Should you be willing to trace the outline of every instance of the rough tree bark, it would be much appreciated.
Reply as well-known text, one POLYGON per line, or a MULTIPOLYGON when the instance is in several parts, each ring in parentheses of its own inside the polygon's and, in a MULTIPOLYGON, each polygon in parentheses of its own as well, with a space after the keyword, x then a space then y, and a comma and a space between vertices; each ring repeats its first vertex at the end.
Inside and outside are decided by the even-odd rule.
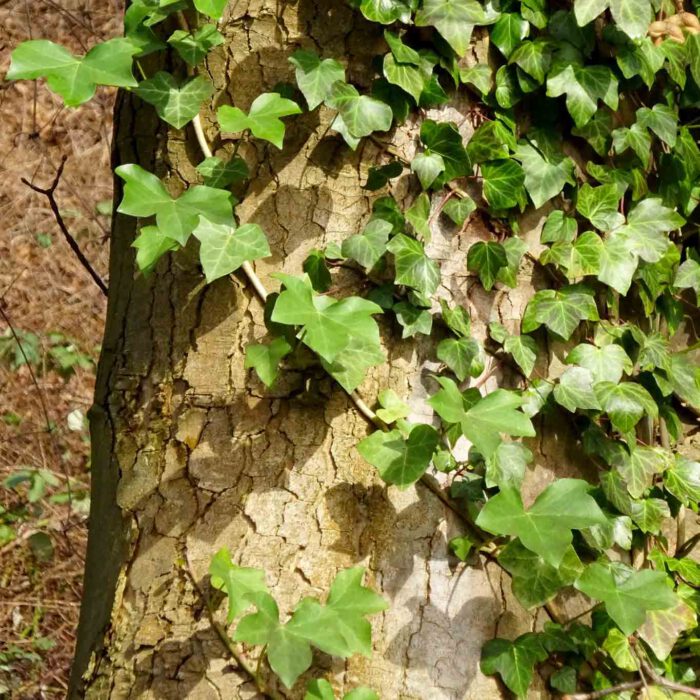
MULTIPOLYGON (((506 576, 494 565, 475 559, 464 565, 448 554, 447 540, 464 531, 464 523, 424 484, 402 492, 385 486, 353 447, 370 429, 341 389, 319 371, 286 373, 269 392, 243 367, 244 345, 265 335, 262 306, 242 277, 205 286, 190 250, 169 256, 147 280, 135 273, 132 244, 136 221, 116 215, 112 240, 109 311, 91 423, 93 446, 93 494, 85 591, 71 696, 97 698, 258 698, 249 677, 238 670, 208 620, 198 588, 206 593, 208 560, 221 546, 228 546, 239 564, 263 568, 283 611, 305 594, 323 595, 339 569, 360 563, 367 567, 369 584, 388 598, 391 609, 373 619, 374 655, 343 662, 317 656, 311 675, 328 677, 339 692, 365 683, 385 698, 499 698, 498 684, 478 671, 480 647, 495 635, 513 637, 545 622, 528 615, 511 596, 506 576)), ((274 257, 255 265, 269 289, 277 286, 269 274, 278 269, 297 274, 308 251, 357 232, 369 214, 373 195, 362 189, 369 166, 387 159, 382 145, 367 138, 354 154, 328 128, 332 114, 322 111, 290 119, 283 151, 260 142, 240 145, 253 175, 238 213, 242 222, 258 222, 268 235, 274 257)), ((381 32, 341 0, 237 0, 222 24, 227 41, 207 63, 217 91, 204 123, 216 149, 231 150, 214 137, 213 108, 232 101, 246 110, 256 95, 293 76, 288 57, 299 46, 345 62, 352 82, 369 85, 372 57, 382 50, 381 32)), ((115 164, 137 162, 167 179, 174 193, 197 179, 194 167, 202 158, 191 131, 166 131, 148 106, 122 94, 116 107, 115 164)), ((518 291, 487 294, 466 272, 465 255, 470 243, 487 235, 477 219, 463 235, 436 227, 428 253, 440 261, 443 277, 440 295, 469 307, 482 338, 489 321, 498 320, 515 329, 537 278, 525 262, 518 291)), ((370 403, 380 388, 393 386, 425 418, 425 391, 433 391, 431 344, 401 340, 386 322, 383 329, 390 362, 374 371, 359 391, 370 403)), ((567 426, 538 424, 541 437, 531 445, 537 459, 527 481, 537 491, 551 478, 580 472, 574 457, 566 456, 567 426)), ((409 161, 415 148, 416 124, 410 123, 388 138, 409 161)), ((471 130, 467 103, 429 116, 456 121, 466 137, 471 130)), ((360 277, 340 269, 333 292, 339 296, 357 291, 360 277)), ((417 191, 407 175, 392 190, 399 201, 408 204, 417 191)), ((497 370, 487 386, 515 381, 497 370)), ((526 224, 534 246, 540 216, 526 224)), ((549 363, 557 361, 557 348, 549 348, 549 363)))

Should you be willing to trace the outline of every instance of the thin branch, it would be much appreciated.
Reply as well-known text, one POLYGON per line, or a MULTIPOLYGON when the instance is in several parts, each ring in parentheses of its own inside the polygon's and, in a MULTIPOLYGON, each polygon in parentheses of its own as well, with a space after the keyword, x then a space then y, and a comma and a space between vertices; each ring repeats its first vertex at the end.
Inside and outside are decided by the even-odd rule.
POLYGON ((588 692, 575 693, 563 695, 562 700, 597 700, 612 694, 630 690, 637 690, 643 687, 645 683, 641 680, 636 681, 627 682, 596 691, 588 692))
POLYGON ((69 246, 79 261, 105 296, 108 294, 108 289, 101 277, 97 273, 81 250, 73 236, 68 229, 61 215, 55 196, 55 192, 59 184, 67 158, 65 155, 61 161, 53 181, 49 188, 40 188, 24 178, 21 178, 22 183, 34 191, 47 197, 51 209, 57 224, 69 246))
POLYGON ((696 698, 700 698, 700 689, 694 688, 665 678, 659 675, 648 662, 641 658, 639 659, 643 674, 649 678, 654 685, 678 692, 684 693, 696 698))

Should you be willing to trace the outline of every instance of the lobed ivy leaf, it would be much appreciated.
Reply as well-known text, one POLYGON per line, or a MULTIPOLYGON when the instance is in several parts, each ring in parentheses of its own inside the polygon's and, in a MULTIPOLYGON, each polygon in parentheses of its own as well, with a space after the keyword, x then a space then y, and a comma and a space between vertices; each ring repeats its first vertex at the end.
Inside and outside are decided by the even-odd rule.
POLYGON ((49 88, 61 96, 68 107, 77 107, 92 98, 98 85, 104 85, 127 88, 138 85, 132 74, 133 56, 141 50, 125 38, 116 38, 96 45, 81 57, 75 56, 62 46, 47 40, 34 40, 24 41, 15 48, 11 55, 11 64, 6 76, 7 80, 46 78, 49 88))
POLYGON ((462 141, 462 137, 454 124, 425 119, 421 125, 420 137, 422 142, 431 152, 441 156, 445 167, 443 172, 433 184, 438 186, 455 179, 470 174, 471 170, 471 165, 462 141))
POLYGON ((672 148, 675 146, 678 130, 678 115, 669 106, 662 104, 655 104, 652 108, 644 107, 637 110, 637 124, 652 131, 665 143, 672 148))
POLYGON ((222 18, 224 10, 229 0, 193 0, 196 10, 201 13, 215 20, 219 20, 222 18))
POLYGON ((693 289, 696 296, 696 304, 700 299, 700 263, 694 257, 688 257, 678 268, 673 284, 677 289, 693 289))
POLYGON ((493 86, 493 75, 491 67, 487 64, 483 63, 479 63, 467 68, 460 68, 459 74, 461 83, 468 85, 472 85, 481 95, 485 95, 489 93, 493 86))
POLYGON ((700 500, 700 463, 686 458, 681 455, 676 455, 675 463, 668 468, 664 475, 664 487, 682 503, 687 506, 692 506, 697 505, 700 500))
POLYGON ((442 317, 445 323, 452 332, 457 336, 467 338, 471 337, 471 319, 468 312, 461 306, 457 306, 451 309, 444 300, 440 300, 442 317))
POLYGON ((233 225, 213 223, 204 217, 200 217, 198 226, 193 230, 193 234, 200 242, 200 260, 208 284, 233 272, 245 262, 267 257, 271 254, 267 239, 259 225, 250 223, 237 228, 233 225))
POLYGON ((650 0, 575 0, 574 10, 577 21, 580 26, 586 25, 607 9, 609 9, 617 26, 631 38, 636 39, 646 36, 648 26, 653 20, 654 16, 650 0))
POLYGON ((512 589, 515 596, 527 610, 548 603, 563 587, 572 585, 584 569, 572 545, 568 546, 558 567, 554 567, 537 554, 526 548, 517 538, 508 543, 498 556, 498 561, 512 576, 512 589))
POLYGON ((205 186, 192 186, 176 199, 170 195, 161 181, 153 174, 134 164, 126 164, 116 168, 115 173, 125 182, 122 200, 117 210, 121 213, 137 217, 147 217, 155 215, 158 227, 162 233, 184 246, 190 234, 197 225, 201 216, 214 224, 234 226, 230 192, 205 186))
POLYGON ((415 26, 434 26, 442 36, 459 56, 464 56, 469 47, 474 26, 486 24, 490 21, 482 5, 476 0, 424 0, 415 17, 415 26))
POLYGON ((502 488, 511 486, 519 489, 524 479, 527 466, 533 459, 532 453, 522 442, 501 442, 493 454, 485 460, 486 468, 484 480, 488 488, 496 486, 502 488))
POLYGON ((332 85, 337 81, 345 82, 345 71, 343 65, 334 59, 322 59, 313 52, 299 49, 290 56, 289 60, 295 67, 295 74, 297 85, 306 99, 309 110, 313 110, 328 98, 332 85))
POLYGON ((578 409, 589 410, 600 410, 600 404, 593 391, 593 375, 589 370, 583 367, 569 367, 562 374, 553 391, 553 396, 557 403, 573 413, 578 409))
POLYGON ((382 219, 373 219, 367 225, 361 234, 356 234, 343 241, 341 249, 343 256, 354 259, 367 270, 372 269, 386 252, 389 236, 392 231, 392 224, 382 219))
POLYGON ((632 361, 623 348, 619 345, 612 343, 601 347, 588 343, 583 343, 573 348, 566 358, 566 363, 578 365, 590 371, 594 382, 607 381, 617 384, 621 380, 623 373, 631 374, 633 367, 632 361))
POLYGON ((254 369, 260 379, 266 386, 270 387, 275 381, 279 372, 279 366, 282 359, 292 352, 292 347, 284 337, 276 337, 268 344, 250 344, 246 345, 244 369, 254 369))
POLYGON ((576 206, 577 211, 591 222, 597 228, 604 231, 609 231, 621 225, 624 219, 618 210, 620 195, 617 186, 613 184, 603 185, 595 187, 586 183, 579 189, 576 206))
POLYGON ((254 100, 247 115, 239 108, 225 105, 217 109, 217 119, 222 130, 226 132, 235 133, 250 130, 254 136, 268 141, 278 148, 282 149, 285 130, 285 126, 281 118, 287 116, 300 113, 302 109, 293 101, 282 97, 277 93, 263 93, 254 100))
POLYGON ((402 401, 393 389, 384 389, 378 393, 378 400, 381 406, 376 412, 378 417, 383 421, 388 424, 395 422, 401 418, 407 418, 410 412, 409 406, 402 401))
POLYGON ((326 103, 332 108, 338 110, 340 116, 350 135, 354 138, 361 138, 377 131, 388 131, 391 127, 393 116, 391 108, 386 104, 374 98, 359 94, 355 87, 342 81, 337 81, 332 84, 326 103))
POLYGON ((209 187, 223 189, 235 183, 243 181, 249 177, 249 172, 246 162, 239 156, 235 156, 228 161, 224 161, 218 157, 213 156, 207 158, 198 165, 196 169, 204 178, 204 184, 209 187))
POLYGON ((492 241, 486 242, 482 241, 478 241, 469 248, 467 260, 468 271, 477 272, 484 288, 487 292, 491 290, 495 282, 500 269, 507 266, 508 262, 505 249, 502 244, 492 241))
POLYGON ((511 153, 516 151, 517 147, 515 135, 509 128, 500 121, 494 120, 480 125, 472 135, 467 145, 467 154, 474 163, 481 163, 485 161, 504 159, 509 158, 511 153))
POLYGON ((672 464, 672 457, 668 450, 658 447, 635 446, 630 452, 623 447, 615 453, 610 463, 618 472, 626 484, 629 494, 634 498, 640 498, 652 486, 654 476, 665 471, 672 464))
POLYGON ((478 342, 472 338, 461 338, 457 339, 449 338, 440 342, 437 347, 437 357, 451 369, 460 381, 464 381, 468 376, 477 377, 483 372, 484 366, 481 356, 481 348, 478 342))
POLYGON ((632 382, 624 382, 618 385, 608 381, 601 381, 594 384, 594 391, 603 410, 608 414, 614 428, 623 434, 628 434, 645 414, 652 418, 658 418, 658 406, 647 390, 639 384, 632 382))
POLYGON ((387 250, 394 255, 396 275, 395 283, 406 285, 416 290, 424 296, 429 297, 437 290, 440 282, 440 273, 438 265, 425 254, 423 246, 419 241, 404 234, 398 234, 391 239, 387 245, 387 250))
POLYGON ((574 184, 573 174, 574 166, 573 161, 562 153, 545 142, 544 147, 535 138, 528 141, 519 141, 514 156, 521 164, 525 175, 524 184, 536 208, 540 207, 547 201, 561 192, 566 184, 574 184))
POLYGON ((203 77, 197 76, 179 84, 172 75, 166 72, 158 71, 152 78, 142 81, 134 91, 142 99, 155 107, 158 116, 166 122, 179 129, 191 121, 199 112, 202 103, 213 95, 213 85, 203 77))
POLYGON ((488 640, 482 649, 480 666, 483 673, 490 675, 498 673, 507 687, 520 698, 525 697, 532 681, 535 665, 547 659, 550 654, 544 647, 538 634, 532 633, 527 633, 512 641, 499 638, 488 640))
POLYGON ((504 12, 492 27, 490 33, 491 41, 507 59, 509 58, 514 49, 529 35, 529 23, 519 14, 515 12, 504 12))
POLYGON ((462 227, 468 218, 476 209, 476 204, 470 196, 449 199, 442 208, 442 212, 456 224, 462 227))
POLYGON ((681 634, 685 631, 695 628, 697 624, 697 616, 695 611, 687 604, 679 600, 675 606, 660 610, 651 610, 647 612, 645 621, 639 629, 638 634, 651 648, 657 658, 662 662, 668 658, 681 634))
POLYGON ((580 128, 589 122, 598 109, 598 102, 602 101, 613 110, 618 110, 618 81, 610 69, 605 66, 580 66, 570 64, 560 70, 549 74, 547 78, 547 94, 550 98, 565 95, 567 108, 575 123, 576 127, 580 128))
POLYGON ((639 124, 635 123, 630 127, 620 127, 611 133, 614 152, 618 154, 624 153, 628 149, 632 150, 637 156, 645 168, 648 167, 651 155, 651 138, 648 131, 639 124))
POLYGON ((401 488, 406 488, 419 479, 424 474, 428 467, 439 441, 438 433, 432 426, 420 424, 413 427, 406 438, 399 429, 395 429, 388 432, 376 431, 357 445, 358 451, 364 459, 378 470, 382 479, 389 484, 394 484, 401 488))
POLYGON ((427 189, 434 183, 436 179, 445 169, 445 163, 443 157, 438 153, 434 153, 427 151, 415 156, 411 163, 411 170, 416 173, 423 189, 427 189))
POLYGON ((230 551, 226 548, 222 548, 215 553, 210 562, 209 571, 212 586, 217 589, 225 591, 228 599, 227 625, 231 623, 235 618, 253 604, 252 596, 261 593, 267 593, 267 589, 264 572, 260 569, 237 566, 231 559, 230 551))
POLYGON ((525 192, 524 188, 525 178, 525 173, 522 167, 514 160, 496 160, 483 163, 481 167, 483 182, 483 193, 484 197, 491 207, 496 210, 510 209, 520 204, 524 208, 525 192))
POLYGON ((543 227, 540 238, 540 243, 572 242, 576 237, 578 226, 575 218, 568 216, 561 210, 554 210, 548 216, 543 227))
POLYGON ((547 563, 554 567, 559 567, 573 539, 572 530, 585 528, 606 523, 606 518, 593 498, 588 494, 589 484, 583 480, 563 478, 556 481, 543 490, 529 509, 524 508, 519 490, 511 487, 506 488, 487 502, 477 517, 476 524, 483 529, 497 535, 510 535, 518 538, 525 547, 539 555, 547 563))
POLYGON ((625 634, 631 635, 644 624, 648 611, 670 609, 677 604, 678 600, 668 584, 668 577, 663 572, 646 569, 637 571, 620 562, 601 563, 597 562, 588 566, 574 584, 576 588, 593 599, 603 602, 607 613, 625 634))
POLYGON ((147 275, 151 273, 160 258, 168 252, 179 248, 179 243, 165 234, 156 226, 145 226, 140 229, 139 234, 131 246, 137 249, 136 258, 136 262, 140 271, 147 275))
POLYGON ((430 335, 432 327, 432 316, 429 310, 418 307, 406 301, 402 301, 393 306, 393 310, 399 323, 402 327, 402 339, 414 336, 418 334, 430 335))
POLYGON ((177 52, 180 57, 192 67, 196 66, 204 59, 211 49, 223 43, 224 39, 223 35, 219 32, 214 24, 205 24, 194 32, 190 32, 182 30, 177 30, 168 38, 168 42, 177 52))
POLYGON ((598 312, 592 292, 582 285, 573 285, 559 290, 547 289, 537 292, 529 302, 522 320, 522 332, 530 333, 542 324, 554 333, 566 340, 570 338, 572 334, 582 320, 599 321, 598 312))
POLYGON ((539 38, 534 40, 522 41, 511 54, 509 58, 509 64, 515 64, 529 76, 539 85, 543 83, 546 75, 550 68, 552 46, 550 40, 539 38))

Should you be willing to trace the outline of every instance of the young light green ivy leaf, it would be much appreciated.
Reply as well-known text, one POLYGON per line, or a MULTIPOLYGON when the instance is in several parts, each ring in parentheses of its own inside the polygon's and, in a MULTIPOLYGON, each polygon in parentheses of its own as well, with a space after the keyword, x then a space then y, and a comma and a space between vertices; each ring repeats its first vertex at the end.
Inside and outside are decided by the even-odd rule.
POLYGON ((588 343, 583 343, 573 348, 566 358, 566 363, 578 365, 587 369, 591 372, 594 381, 608 381, 616 384, 621 380, 623 373, 630 374, 633 369, 632 361, 623 348, 619 345, 612 343, 601 347, 588 343))
POLYGON ((648 131, 637 122, 629 127, 623 127, 613 130, 612 135, 612 142, 615 153, 622 154, 628 149, 632 150, 637 156, 645 168, 648 167, 651 155, 651 138, 648 131))
POLYGON ((675 606, 678 600, 669 585, 670 581, 664 572, 647 569, 637 571, 620 562, 596 563, 588 566, 574 584, 577 589, 592 598, 603 602, 608 614, 626 635, 631 635, 644 623, 648 610, 664 610, 675 606))
POLYGON ((561 376, 553 391, 553 395, 557 403, 573 413, 578 409, 589 410, 600 410, 600 404, 592 389, 593 375, 589 370, 583 367, 568 367, 561 376))
POLYGON ((513 334, 508 336, 503 343, 504 350, 512 356, 515 362, 522 371, 525 376, 529 377, 534 369, 537 358, 537 344, 535 340, 529 336, 513 334))
POLYGON ((92 98, 98 85, 106 85, 125 88, 134 87, 138 84, 132 73, 133 56, 141 51, 127 39, 116 38, 96 45, 83 57, 75 56, 62 46, 46 40, 31 40, 21 43, 12 53, 10 67, 6 75, 7 80, 46 78, 49 88, 61 96, 68 107, 78 106, 92 98))
POLYGON ((389 131, 394 116, 389 105, 374 98, 364 95, 360 95, 355 87, 342 81, 336 81, 331 87, 326 101, 329 107, 337 110, 345 126, 352 137, 359 139, 377 131, 389 131))
POLYGON ((416 104, 420 102, 422 94, 428 85, 432 74, 432 65, 428 64, 427 70, 418 66, 408 63, 399 63, 391 52, 385 55, 383 63, 383 75, 389 83, 400 88, 412 97, 416 104))
POLYGON ((238 227, 213 223, 201 216, 198 225, 193 231, 193 235, 200 241, 200 250, 199 257, 208 283, 234 272, 245 262, 267 257, 271 254, 267 239, 259 225, 250 223, 238 227))
POLYGON ((607 652, 616 666, 622 670, 635 671, 639 669, 639 663, 632 650, 628 637, 616 627, 609 630, 601 648, 607 652))
POLYGON ((190 32, 182 30, 176 30, 168 39, 168 43, 174 48, 182 59, 192 67, 196 66, 204 59, 211 49, 224 43, 224 36, 219 32, 214 24, 205 24, 194 32, 190 32))
POLYGON ((554 333, 566 340, 570 338, 572 334, 582 320, 598 321, 599 317, 593 294, 589 289, 580 285, 574 285, 557 290, 547 289, 537 292, 529 302, 522 320, 522 332, 530 333, 542 324, 554 333))
POLYGON ((681 455, 676 455, 675 463, 664 473, 664 487, 682 503, 687 506, 692 507, 700 501, 700 463, 689 459, 681 455))
POLYGON ((224 10, 229 0, 193 0, 195 8, 199 12, 215 20, 219 20, 222 18, 224 10))
POLYGON ((522 404, 522 398, 514 392, 498 389, 482 398, 477 389, 469 389, 463 395, 454 381, 446 377, 436 377, 441 389, 427 401, 446 423, 460 425, 463 434, 487 460, 492 456, 501 442, 501 433, 518 437, 531 437, 535 435, 535 430, 529 418, 519 410, 522 404))
POLYGON ((578 192, 576 207, 578 212, 587 219, 597 228, 604 231, 609 231, 623 224, 624 218, 618 211, 618 205, 620 198, 620 194, 616 185, 610 184, 594 187, 585 182, 578 192))
POLYGON ((495 452, 485 460, 486 470, 484 479, 488 488, 498 487, 503 488, 511 486, 519 489, 525 476, 527 464, 531 462, 533 458, 531 451, 521 442, 501 442, 495 452))
POLYGON ((147 217, 155 215, 158 227, 163 234, 184 246, 191 232, 199 222, 200 215, 215 224, 233 226, 234 224, 230 192, 205 186, 192 186, 176 199, 170 195, 161 181, 153 174, 134 164, 126 164, 116 168, 115 173, 125 182, 122 200, 117 210, 121 213, 137 217, 147 217))
POLYGON ((652 131, 664 142, 671 148, 675 146, 678 130, 678 115, 672 108, 666 105, 660 103, 653 105, 653 108, 643 107, 636 111, 637 121, 639 125, 652 131))
POLYGON ((539 635, 532 633, 527 633, 512 641, 500 638, 489 640, 483 647, 481 653, 481 671, 488 675, 499 674, 508 688, 520 698, 524 698, 532 681, 535 665, 547 659, 549 654, 542 644, 539 635))
POLYGON ((197 76, 179 84, 172 75, 166 72, 160 71, 151 78, 143 81, 133 91, 145 101, 154 106, 159 117, 176 128, 180 129, 192 120, 199 112, 202 103, 213 95, 213 85, 203 77, 197 76))
POLYGON ((476 209, 476 204, 472 198, 468 196, 462 197, 454 197, 448 200, 442 208, 442 212, 458 226, 462 227, 468 218, 476 209))
POLYGON ((460 81, 464 84, 473 86, 482 95, 487 95, 491 90, 493 86, 493 73, 491 68, 488 64, 480 63, 467 68, 461 67, 459 73, 460 81))
POLYGON ((249 344, 246 346, 244 368, 248 369, 253 368, 262 382, 269 387, 275 382, 279 372, 279 366, 282 359, 292 352, 292 347, 284 337, 276 337, 268 344, 263 343, 259 344, 249 344))
POLYGON ((301 109, 296 102, 282 97, 277 93, 263 93, 254 100, 247 115, 240 108, 224 105, 217 110, 217 119, 222 130, 226 132, 235 133, 250 130, 254 136, 268 141, 280 149, 283 145, 285 126, 281 118, 300 113, 301 109))
POLYGON ((384 598, 362 584, 362 579, 365 571, 363 567, 354 567, 338 573, 330 589, 327 601, 324 606, 315 598, 306 597, 297 605, 291 618, 286 626, 290 633, 304 639, 323 652, 335 656, 346 658, 356 653, 369 657, 371 653, 371 626, 366 617, 386 610, 388 605, 384 598))
POLYGON ((529 24, 520 14, 513 12, 508 12, 502 14, 492 28, 490 34, 491 41, 507 59, 509 58, 514 49, 529 35, 529 24))
POLYGON ((425 296, 430 297, 438 288, 440 281, 440 271, 437 263, 426 255, 422 243, 404 234, 398 234, 391 239, 387 245, 387 250, 394 255, 396 275, 395 283, 406 285, 416 290, 425 296))
POLYGON ((379 261, 386 251, 389 236, 393 229, 392 224, 382 219, 373 219, 367 225, 361 234, 356 234, 343 241, 341 249, 343 256, 354 259, 367 270, 372 269, 379 261))
POLYGON ((168 252, 180 248, 179 244, 170 237, 166 236, 157 226, 146 226, 141 228, 139 234, 131 246, 137 249, 136 258, 138 268, 146 275, 152 272, 160 258, 168 252))
POLYGON ((345 71, 343 65, 333 59, 322 59, 315 53, 304 50, 297 50, 290 56, 289 60, 295 67, 295 75, 298 86, 306 100, 309 110, 313 110, 326 100, 333 84, 338 81, 345 82, 345 71))
POLYGON ((426 472, 439 441, 438 433, 432 426, 420 424, 413 427, 406 439, 400 430, 395 429, 388 432, 376 431, 357 445, 357 450, 368 463, 377 468, 382 479, 387 483, 396 485, 400 488, 406 488, 418 480, 426 472))
POLYGON ((626 483, 628 491, 633 498, 640 498, 652 485, 654 476, 663 472, 672 464, 672 456, 670 452, 659 447, 636 446, 630 453, 624 448, 618 449, 610 461, 611 465, 615 468, 626 483))
POLYGON ((700 264, 694 257, 688 257, 678 268, 673 284, 677 289, 693 289, 696 296, 696 304, 700 299, 700 264))
MULTIPOLYGON (((304 699, 305 700, 335 700, 335 695, 331 685, 326 679, 316 679, 309 682, 304 699)), ((358 687, 343 695, 343 700, 379 700, 379 696, 374 691, 367 687, 358 687)))
POLYGON ((613 110, 617 110, 618 104, 618 80, 607 66, 578 66, 569 64, 557 72, 549 73, 547 80, 547 96, 552 97, 566 96, 566 105, 577 127, 582 127, 589 122, 597 110, 600 99, 613 110))
POLYGON ((552 51, 552 45, 551 41, 541 38, 520 42, 510 56, 509 63, 517 65, 522 70, 539 85, 543 83, 546 75, 550 68, 552 51))
POLYGON ((376 411, 378 417, 388 424, 395 422, 401 418, 407 418, 410 412, 409 406, 401 400, 393 389, 385 389, 379 392, 378 398, 381 408, 376 411))
POLYGON ((251 596, 257 593, 267 593, 267 588, 263 570, 247 567, 241 567, 233 563, 228 548, 221 548, 212 558, 209 568, 212 586, 217 589, 225 591, 228 598, 228 608, 227 623, 229 624, 240 614, 253 604, 251 596))
POLYGON ((483 25, 495 20, 497 16, 488 17, 482 5, 476 0, 424 0, 415 18, 416 26, 434 26, 459 56, 464 56, 469 47, 473 28, 476 24, 483 25))
POLYGON ((548 216, 541 233, 540 242, 544 244, 547 243, 572 242, 576 237, 578 226, 575 218, 568 216, 561 210, 554 210, 548 216))
POLYGON ((411 163, 411 169, 418 177, 423 189, 427 189, 434 183, 436 179, 445 169, 445 163, 443 158, 440 154, 427 151, 415 156, 411 163))
POLYGON ((582 480, 565 478, 557 480, 540 493, 531 507, 525 510, 519 490, 511 487, 504 489, 488 501, 477 517, 476 524, 487 531, 497 535, 510 535, 519 538, 523 545, 540 556, 553 567, 558 567, 573 539, 572 530, 586 528, 596 525, 605 525, 607 520, 594 499, 589 494, 589 484, 582 480))
POLYGON ((486 242, 482 241, 478 241, 469 248, 467 259, 467 267, 469 271, 478 273, 480 279, 483 286, 486 291, 490 291, 495 283, 497 275, 500 269, 507 266, 508 262, 505 249, 502 244, 491 241, 486 242))

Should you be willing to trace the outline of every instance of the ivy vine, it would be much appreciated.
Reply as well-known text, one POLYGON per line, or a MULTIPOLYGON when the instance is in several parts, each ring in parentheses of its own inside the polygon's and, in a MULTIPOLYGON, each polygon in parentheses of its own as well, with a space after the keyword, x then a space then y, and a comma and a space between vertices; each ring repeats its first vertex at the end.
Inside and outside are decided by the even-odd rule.
MULTIPOLYGON (((276 273, 281 289, 268 295, 252 263, 271 254, 265 234, 257 224, 239 222, 230 188, 249 178, 243 158, 214 155, 198 116, 215 89, 198 67, 224 39, 218 28, 227 0, 133 0, 125 15, 125 37, 99 44, 80 57, 49 41, 29 40, 14 49, 7 79, 41 79, 71 107, 83 104, 101 84, 132 90, 176 130, 191 125, 203 155, 197 170, 203 180, 174 198, 158 177, 131 163, 115 170, 125 184, 119 212, 145 220, 134 243, 137 266, 148 275, 164 255, 197 241, 201 266, 208 283, 241 269, 265 305, 270 341, 247 346, 245 364, 269 387, 295 353, 311 351, 376 429, 356 447, 386 483, 405 489, 421 479, 463 520, 464 532, 449 543, 458 559, 486 556, 511 575, 513 593, 526 609, 544 608, 550 619, 540 631, 488 642, 482 651, 481 670, 496 675, 517 696, 525 696, 538 669, 552 691, 579 698, 628 697, 642 689, 651 697, 698 697, 697 668, 700 567, 693 555, 699 536, 685 536, 686 511, 699 512, 700 468, 691 444, 700 407, 700 373, 693 357, 700 277, 697 206, 700 201, 700 151, 693 131, 700 127, 700 26, 694 0, 497 0, 349 0, 368 21, 383 25, 386 51, 376 62, 377 76, 366 94, 348 80, 340 61, 301 49, 289 57, 298 88, 258 95, 247 112, 226 104, 215 112, 220 131, 282 147, 288 118, 323 105, 335 113, 330 127, 354 150, 363 138, 377 140, 389 161, 371 168, 366 189, 380 190, 408 169, 421 192, 404 211, 390 195, 376 197, 370 221, 339 244, 311 252, 298 275, 276 273), (486 291, 515 287, 525 257, 548 285, 533 294, 517 329, 491 322, 485 346, 473 336, 469 311, 437 298, 441 268, 425 251, 438 216, 462 232, 476 215, 486 223, 492 238, 471 244, 466 265, 486 291), (369 369, 385 362, 377 322, 394 318, 404 338, 430 335, 438 322, 448 335, 434 346, 441 368, 429 404, 436 414, 434 423, 411 423, 407 404, 392 389, 379 392, 374 410, 356 393, 369 369), (571 424, 598 479, 555 479, 526 507, 520 491, 532 454, 522 439, 536 436, 534 418, 544 413, 571 424), (417 112, 421 117, 418 155, 407 163, 378 137, 417 112), (460 93, 469 97, 474 130, 466 145, 456 124, 426 119, 424 110, 448 104, 460 93), (333 297, 331 270, 349 264, 371 284, 366 296, 333 297), (163 49, 177 53, 186 69, 184 81, 165 71, 146 75, 139 59, 163 49), (518 374, 520 387, 483 393, 489 354, 518 374), (547 338, 569 343, 564 366, 555 377, 537 372, 547 338), (588 616, 567 621, 554 600, 563 590, 578 591, 593 602, 588 616), (545 217, 537 246, 519 236, 522 212, 535 208, 545 217), (430 469, 443 473, 444 490, 425 477, 430 469), (471 447, 465 459, 453 448, 465 438, 471 447), (173 18, 180 28, 165 36, 173 18)), ((212 583, 226 592, 234 637, 225 636, 238 660, 235 643, 262 647, 257 668, 249 671, 264 694, 275 696, 260 676, 263 660, 288 688, 312 665, 312 648, 340 657, 372 650, 367 616, 382 611, 387 603, 361 584, 362 569, 340 572, 325 603, 303 599, 284 624, 261 571, 238 567, 224 549, 211 560, 212 583)), ((335 697, 327 680, 309 683, 306 699, 335 697)), ((369 700, 377 695, 363 687, 346 695, 346 700, 369 700)))

